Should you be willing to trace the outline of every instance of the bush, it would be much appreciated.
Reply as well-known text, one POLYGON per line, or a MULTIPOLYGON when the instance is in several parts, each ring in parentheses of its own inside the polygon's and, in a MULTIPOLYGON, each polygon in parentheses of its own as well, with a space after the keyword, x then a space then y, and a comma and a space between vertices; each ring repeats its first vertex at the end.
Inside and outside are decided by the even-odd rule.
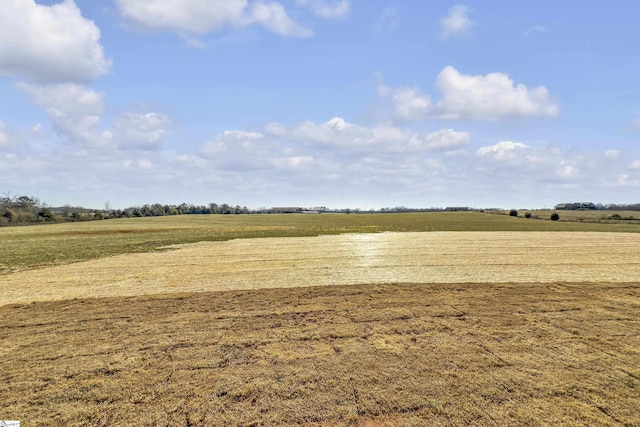
POLYGON ((511 209, 509 213, 509 215, 513 217, 517 217, 518 215, 518 211, 515 209, 511 209))
POLYGON ((19 220, 19 214, 15 211, 12 209, 6 208, 2 211, 1 215, 4 219, 5 218, 7 223, 16 222, 19 220))
POLYGON ((525 218, 532 218, 532 214, 529 212, 525 213, 525 218))
POLYGON ((555 212, 551 214, 550 218, 552 221, 556 221, 559 220, 560 217, 559 217, 558 213, 555 212))

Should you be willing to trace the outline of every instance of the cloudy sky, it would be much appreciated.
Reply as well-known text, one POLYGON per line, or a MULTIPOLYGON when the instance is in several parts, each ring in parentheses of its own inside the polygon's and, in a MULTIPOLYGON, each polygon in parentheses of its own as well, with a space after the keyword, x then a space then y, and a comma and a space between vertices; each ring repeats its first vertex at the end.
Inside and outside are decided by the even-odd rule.
POLYGON ((548 207, 561 202, 640 203, 640 1, 540 1, 349 0, 1 0, 0 5, 0 193, 35 196, 51 205, 71 204, 102 209, 107 201, 116 208, 153 203, 230 203, 256 208, 282 205, 369 208, 401 206, 548 207))

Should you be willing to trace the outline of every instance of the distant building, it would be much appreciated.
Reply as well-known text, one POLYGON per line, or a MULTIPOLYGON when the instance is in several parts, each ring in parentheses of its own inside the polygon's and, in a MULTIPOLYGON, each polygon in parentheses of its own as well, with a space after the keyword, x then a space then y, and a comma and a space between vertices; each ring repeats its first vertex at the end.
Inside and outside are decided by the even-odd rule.
POLYGON ((597 208, 594 203, 588 202, 577 202, 573 203, 562 203, 555 206, 555 210, 596 210, 597 208))
POLYGON ((299 207, 273 207, 267 212, 272 213, 299 213, 303 212, 303 209, 299 207))

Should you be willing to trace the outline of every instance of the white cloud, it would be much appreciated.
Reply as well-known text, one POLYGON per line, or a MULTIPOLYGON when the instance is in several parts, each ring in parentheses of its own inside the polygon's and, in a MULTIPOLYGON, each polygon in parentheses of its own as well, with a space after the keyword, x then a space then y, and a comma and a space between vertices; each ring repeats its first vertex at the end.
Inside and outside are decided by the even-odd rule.
POLYGON ((556 170, 556 175, 561 178, 569 179, 577 177, 581 170, 573 163, 569 161, 565 160, 561 160, 556 170))
POLYGON ((165 115, 151 112, 147 113, 137 113, 129 112, 124 114, 115 121, 114 128, 113 138, 121 149, 131 149, 154 150, 160 148, 168 126, 172 124, 171 118, 165 115))
POLYGON ((0 148, 8 145, 9 141, 8 135, 4 132, 5 126, 3 122, 1 120, 0 123, 0 148))
POLYGON ((257 23, 280 35, 289 36, 306 37, 313 34, 310 30, 292 21, 281 4, 276 2, 255 2, 249 6, 248 0, 115 0, 120 13, 125 20, 140 28, 153 31, 168 30, 183 35, 204 35, 208 33, 216 32, 228 27, 242 28, 257 23))
POLYGON ((529 88, 521 84, 514 84, 513 80, 505 73, 490 73, 484 76, 480 75, 466 75, 461 73, 452 66, 447 66, 439 74, 436 81, 436 86, 443 96, 436 104, 438 117, 446 119, 495 120, 513 117, 556 117, 559 113, 558 107, 549 95, 548 90, 543 86, 529 88))
POLYGON ((297 0, 298 4, 309 7, 314 13, 317 16, 324 19, 338 19, 346 17, 350 10, 350 4, 348 0, 337 0, 333 1, 321 0, 297 0))
POLYGON ((372 127, 361 126, 346 122, 343 118, 335 117, 326 122, 319 124, 309 121, 293 127, 288 128, 282 125, 272 123, 266 127, 265 132, 271 136, 291 141, 297 146, 304 144, 311 148, 323 149, 329 147, 347 156, 358 156, 364 153, 408 153, 438 151, 449 151, 458 150, 467 146, 470 140, 470 132, 461 132, 450 129, 443 129, 429 133, 420 133, 392 125, 380 125, 372 127))
POLYGON ((507 141, 501 141, 492 146, 487 146, 479 148, 476 152, 477 155, 483 157, 490 157, 496 160, 506 160, 515 159, 519 153, 528 149, 529 147, 525 144, 517 142, 507 141))
POLYGON ((272 162, 273 158, 281 157, 285 155, 285 149, 276 142, 265 137, 262 133, 257 132, 235 131, 223 131, 225 132, 216 135, 212 140, 203 145, 199 151, 201 156, 212 161, 216 165, 220 168, 227 170, 263 169, 272 162))
POLYGON ((618 184, 623 187, 640 187, 640 178, 627 174, 621 174, 618 180, 618 184))
POLYGON ((393 113, 396 119, 407 121, 414 121, 432 118, 455 120, 480 120, 495 121, 506 118, 527 117, 556 117, 559 113, 559 109, 544 86, 529 88, 521 84, 515 84, 506 73, 490 73, 486 75, 464 75, 451 66, 446 66, 438 75, 435 86, 443 95, 434 105, 429 96, 417 87, 402 87, 394 88, 383 84, 381 72, 374 73, 377 92, 380 96, 390 98, 393 104, 393 113))
POLYGON ((32 0, 1 0, 0 5, 0 76, 10 76, 40 83, 65 82, 82 82, 87 81, 107 72, 111 65, 111 61, 105 57, 100 41, 100 31, 93 22, 83 18, 79 9, 73 0, 68 0, 49 6, 37 4, 32 0))
POLYGON ((441 130, 428 134, 424 139, 426 143, 425 148, 429 150, 440 151, 449 151, 458 150, 464 148, 469 144, 470 138, 470 132, 459 132, 452 129, 441 129, 441 130))
POLYGON ((449 9, 449 14, 440 21, 441 29, 441 33, 444 38, 448 38, 468 34, 475 23, 469 18, 468 14, 470 11, 469 7, 462 5, 455 5, 449 9))
POLYGON ((394 105, 396 117, 402 120, 412 121, 424 119, 430 111, 431 107, 431 99, 426 95, 417 87, 402 87, 393 90, 391 95, 394 105))
POLYGON ((281 36, 308 37, 313 35, 312 31, 294 22, 287 14, 283 6, 278 3, 265 3, 259 2, 254 4, 251 13, 253 20, 261 24, 266 28, 281 36))
POLYGON ((610 150, 605 151, 604 156, 605 158, 610 159, 615 159, 619 158, 621 153, 620 152, 619 150, 612 149, 610 150))
POLYGON ((534 147, 520 142, 506 141, 501 141, 494 145, 481 147, 476 152, 476 157, 479 161, 476 166, 478 170, 485 174, 499 176, 515 181, 529 179, 533 182, 571 182, 577 184, 594 185, 595 177, 602 175, 602 171, 608 170, 602 157, 596 153, 592 154, 563 152, 557 148, 549 147, 534 147), (594 178, 589 182, 580 182, 584 171, 591 171, 585 175, 594 178))
POLYGON ((392 100, 394 108, 394 116, 403 121, 414 121, 426 118, 431 109, 431 102, 430 97, 422 92, 420 88, 416 87, 405 87, 393 88, 385 85, 382 80, 382 75, 378 70, 374 75, 378 94, 383 97, 388 97, 392 100))
POLYGON ((635 160, 631 162, 629 166, 629 169, 636 170, 640 170, 640 160, 635 160))
POLYGON ((102 141, 97 131, 97 127, 104 109, 104 95, 88 89, 82 85, 71 83, 47 85, 39 85, 22 83, 18 87, 28 93, 36 105, 44 108, 56 132, 74 142, 91 145, 100 145, 102 141))

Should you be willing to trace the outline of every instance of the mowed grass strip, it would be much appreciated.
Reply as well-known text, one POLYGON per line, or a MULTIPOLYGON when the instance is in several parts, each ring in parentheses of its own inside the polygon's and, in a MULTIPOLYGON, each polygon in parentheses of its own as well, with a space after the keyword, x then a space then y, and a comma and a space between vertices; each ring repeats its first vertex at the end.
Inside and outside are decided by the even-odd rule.
POLYGON ((640 232, 640 223, 622 223, 608 224, 571 222, 528 219, 478 212, 435 212, 431 213, 283 215, 188 215, 161 217, 125 219, 33 226, 0 228, 0 274, 17 270, 49 265, 63 264, 119 254, 149 252, 168 245, 191 243, 202 241, 221 241, 239 238, 307 236, 352 233, 424 231, 593 231, 640 232))
POLYGON ((69 264, 16 272, 0 276, 0 305, 6 304, 94 297, 114 297, 187 292, 361 284, 418 283, 591 282, 636 282, 640 276, 640 233, 555 232, 435 232, 422 232, 350 234, 324 236, 257 239, 239 239, 231 241, 176 245, 169 251, 129 254, 69 264))
POLYGON ((640 388, 640 284, 555 284, 366 285, 204 293, 145 297, 72 300, 0 307, 0 406, 4 418, 22 420, 23 425, 108 426, 155 426, 160 425, 205 426, 294 425, 317 426, 573 425, 640 426, 638 395, 640 388))

